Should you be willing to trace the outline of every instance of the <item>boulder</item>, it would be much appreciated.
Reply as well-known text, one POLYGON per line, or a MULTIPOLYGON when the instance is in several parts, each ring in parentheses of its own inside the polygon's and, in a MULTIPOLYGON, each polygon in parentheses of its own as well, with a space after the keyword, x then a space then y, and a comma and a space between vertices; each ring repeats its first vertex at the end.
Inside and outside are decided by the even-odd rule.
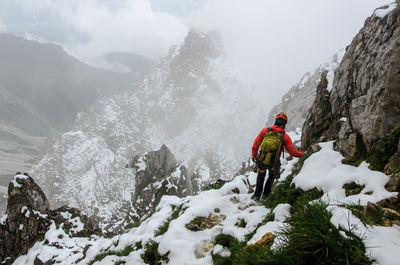
POLYGON ((45 235, 51 224, 55 223, 58 228, 61 228, 68 234, 72 236, 89 236, 95 234, 100 235, 102 234, 97 222, 93 218, 89 218, 84 212, 78 209, 66 206, 61 207, 55 210, 51 210, 49 203, 45 195, 41 189, 27 173, 23 174, 17 173, 9 185, 8 192, 8 199, 6 215, 0 220, 0 261, 3 264, 10 264, 19 256, 24 254, 37 242, 43 240, 45 235))

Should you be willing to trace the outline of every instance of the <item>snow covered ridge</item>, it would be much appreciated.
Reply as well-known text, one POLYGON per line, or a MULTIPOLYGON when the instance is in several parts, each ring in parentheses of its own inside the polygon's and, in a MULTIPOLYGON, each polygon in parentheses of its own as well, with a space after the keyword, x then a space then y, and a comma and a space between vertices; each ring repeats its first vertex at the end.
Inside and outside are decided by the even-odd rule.
MULTIPOLYGON (((87 264, 96 260, 95 264, 113 264, 118 261, 128 264, 146 264, 146 253, 151 249, 159 254, 161 264, 213 264, 213 255, 227 256, 234 255, 226 247, 216 244, 215 239, 219 234, 228 234, 241 241, 247 240, 247 246, 251 247, 271 233, 275 235, 290 225, 286 220, 291 215, 291 205, 284 203, 270 209, 251 200, 250 187, 255 184, 256 174, 251 172, 237 177, 218 190, 205 191, 195 196, 180 198, 173 196, 164 196, 154 213, 141 223, 140 227, 132 228, 129 232, 110 238, 98 237, 82 238, 72 237, 53 225, 46 235, 46 240, 39 242, 25 255, 18 258, 14 264, 32 264, 36 256, 43 262, 52 260, 61 264, 87 264), (273 213, 273 218, 265 219, 273 213)), ((400 229, 398 225, 385 226, 368 225, 361 221, 348 207, 358 203, 362 205, 395 196, 397 192, 388 192, 383 188, 389 178, 385 175, 368 169, 365 164, 355 167, 341 164, 341 155, 332 149, 332 142, 320 144, 321 150, 311 155, 305 162, 301 171, 293 180, 296 186, 306 189, 317 188, 323 191, 322 199, 329 204, 327 210, 332 214, 331 221, 333 225, 351 231, 361 239, 366 247, 366 255, 381 265, 398 265, 400 241, 400 229), (347 195, 343 185, 353 181, 363 187, 358 194, 347 195)), ((282 163, 284 171, 280 182, 285 181, 297 159, 282 163)), ((278 249, 282 242, 272 236, 272 249, 278 249)), ((342 237, 348 237, 343 232, 342 237)))
POLYGON ((41 160, 30 172, 42 187, 53 207, 65 204, 81 208, 106 220, 114 218, 124 219, 131 206, 135 191, 136 171, 132 168, 126 167, 133 157, 158 149, 165 143, 176 157, 180 164, 185 165, 189 172, 196 175, 195 185, 188 189, 188 193, 192 194, 207 183, 223 177, 230 178, 243 162, 248 159, 253 138, 263 126, 263 106, 251 88, 244 85, 237 78, 229 62, 224 56, 217 39, 212 35, 193 30, 189 34, 182 45, 171 48, 170 52, 152 72, 139 84, 127 92, 99 102, 78 115, 71 131, 63 134, 55 143, 41 160))

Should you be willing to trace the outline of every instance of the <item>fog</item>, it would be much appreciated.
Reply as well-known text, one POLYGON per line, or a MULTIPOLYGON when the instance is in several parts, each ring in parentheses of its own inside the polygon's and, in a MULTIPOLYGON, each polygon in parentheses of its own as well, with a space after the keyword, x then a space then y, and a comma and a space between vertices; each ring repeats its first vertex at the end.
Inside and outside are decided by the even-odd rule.
POLYGON ((82 60, 94 65, 97 58, 108 52, 121 51, 129 51, 154 60, 158 59, 166 54, 170 46, 182 42, 190 27, 196 27, 205 30, 217 30, 221 33, 227 53, 245 82, 256 86, 266 98, 267 105, 276 104, 284 93, 306 72, 316 67, 329 57, 350 43, 352 38, 362 26, 365 19, 378 7, 389 1, 367 0, 226 0, 195 0, 191 1, 179 0, 56 0, 22 0, 18 1, 0 0, 0 32, 7 32, 46 42, 52 42, 60 44, 70 53, 82 60))

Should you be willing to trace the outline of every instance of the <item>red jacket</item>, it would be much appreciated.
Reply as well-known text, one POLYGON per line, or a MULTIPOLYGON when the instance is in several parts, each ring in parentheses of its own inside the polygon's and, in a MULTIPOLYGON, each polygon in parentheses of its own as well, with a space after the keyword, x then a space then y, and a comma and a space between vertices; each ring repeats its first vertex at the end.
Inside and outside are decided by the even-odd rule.
MULTIPOLYGON (((289 135, 285 133, 283 136, 283 140, 284 148, 288 151, 290 155, 296 157, 300 157, 304 155, 304 152, 297 151, 295 148, 289 135)), ((255 158, 258 154, 258 150, 267 131, 267 128, 263 128, 255 140, 252 147, 252 157, 255 158)), ((285 129, 283 127, 279 126, 272 126, 270 127, 272 131, 277 132, 284 133, 285 129)), ((282 149, 281 152, 283 151, 282 149)))

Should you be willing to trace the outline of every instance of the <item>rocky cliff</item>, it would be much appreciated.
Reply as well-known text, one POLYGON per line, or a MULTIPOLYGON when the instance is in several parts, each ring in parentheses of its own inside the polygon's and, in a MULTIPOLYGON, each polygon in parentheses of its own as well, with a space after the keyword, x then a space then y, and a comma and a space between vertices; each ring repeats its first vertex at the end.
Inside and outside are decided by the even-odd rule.
POLYGON ((344 54, 344 50, 341 50, 330 58, 324 63, 314 70, 304 74, 300 81, 291 88, 282 98, 281 102, 270 110, 268 117, 267 126, 271 126, 274 122, 276 114, 282 111, 288 115, 289 119, 286 128, 289 131, 294 131, 298 128, 302 128, 304 122, 309 110, 312 105, 315 98, 317 87, 320 82, 322 73, 326 71, 327 72, 328 90, 332 88, 333 79, 335 70, 338 66, 344 54))
MULTIPOLYGON (((24 175, 18 173, 10 183, 8 190, 8 201, 6 214, 0 221, 0 261, 4 264, 11 264, 17 257, 26 253, 36 242, 44 240, 44 236, 52 225, 63 230, 67 234, 71 236, 78 236, 101 235, 101 231, 98 226, 97 222, 78 209, 67 206, 61 207, 55 210, 51 210, 48 200, 40 188, 26 172, 24 175)), ((41 264, 40 259, 36 257, 34 264, 41 264)), ((61 248, 64 246, 57 246, 61 248)))
POLYGON ((169 148, 181 165, 185 165, 188 172, 187 176, 196 177, 187 191, 190 195, 207 183, 222 177, 231 177, 240 166, 240 162, 248 159, 253 138, 264 124, 262 107, 252 90, 241 83, 225 56, 218 35, 214 33, 205 34, 197 30, 191 30, 182 45, 171 48, 168 54, 137 87, 127 92, 99 102, 77 116, 72 130, 61 135, 49 151, 31 172, 43 188, 52 205, 57 206, 67 203, 106 218, 110 218, 115 215, 120 217, 125 216, 126 211, 121 209, 128 209, 137 190, 135 184, 138 172, 132 167, 126 167, 131 161, 132 157, 139 156, 152 150, 159 150, 164 143, 169 148))
POLYGON ((325 77, 320 82, 316 99, 303 127, 302 145, 306 147, 319 140, 336 140, 335 148, 347 157, 347 162, 356 163, 363 160, 367 160, 373 168, 384 171, 389 174, 399 169, 400 162, 399 157, 400 115, 400 7, 393 4, 386 7, 386 13, 379 9, 374 15, 367 19, 364 26, 346 49, 346 52, 339 66, 336 70, 332 90, 328 91, 325 77))

